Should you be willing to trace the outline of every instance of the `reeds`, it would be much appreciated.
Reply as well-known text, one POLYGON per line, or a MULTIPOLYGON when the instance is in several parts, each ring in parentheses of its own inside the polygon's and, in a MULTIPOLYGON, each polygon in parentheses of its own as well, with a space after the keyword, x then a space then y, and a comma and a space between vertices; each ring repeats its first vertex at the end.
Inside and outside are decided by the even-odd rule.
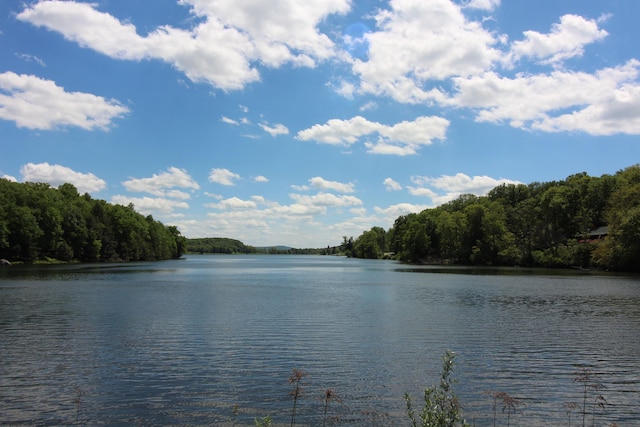
POLYGON ((574 375, 574 382, 580 383, 582 387, 582 398, 583 402, 582 407, 582 426, 586 427, 586 421, 588 413, 587 404, 590 397, 594 399, 591 404, 592 426, 595 426, 595 421, 597 409, 603 409, 607 403, 605 397, 599 392, 606 387, 599 381, 599 376, 584 366, 580 366, 578 371, 574 375))
POLYGON ((292 371, 292 375, 289 377, 289 383, 293 384, 293 388, 289 395, 293 398, 293 405, 291 417, 291 427, 295 426, 295 421, 296 409, 298 400, 302 397, 303 392, 302 383, 303 378, 307 376, 307 373, 303 370, 298 369, 294 368, 292 371))

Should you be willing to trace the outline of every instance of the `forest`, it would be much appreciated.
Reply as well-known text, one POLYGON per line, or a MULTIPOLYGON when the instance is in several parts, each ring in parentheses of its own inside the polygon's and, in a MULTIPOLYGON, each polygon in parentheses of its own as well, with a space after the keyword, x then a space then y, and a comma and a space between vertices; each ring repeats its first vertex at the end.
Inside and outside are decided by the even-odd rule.
POLYGON ((149 216, 143 216, 135 211, 133 205, 126 206, 110 204, 103 200, 92 199, 89 194, 80 195, 74 185, 66 183, 55 188, 43 183, 19 183, 0 178, 0 258, 13 262, 64 261, 94 262, 99 261, 140 261, 178 258, 184 253, 186 240, 174 226, 167 226, 149 216))
POLYGON ((564 267, 618 271, 640 272, 640 165, 634 165, 611 175, 592 177, 584 173, 574 174, 564 180, 524 185, 504 184, 494 188, 485 196, 464 195, 441 206, 398 217, 389 230, 374 226, 355 239, 344 237, 340 250, 348 256, 363 258, 377 258, 388 257, 412 263, 540 267, 564 267))

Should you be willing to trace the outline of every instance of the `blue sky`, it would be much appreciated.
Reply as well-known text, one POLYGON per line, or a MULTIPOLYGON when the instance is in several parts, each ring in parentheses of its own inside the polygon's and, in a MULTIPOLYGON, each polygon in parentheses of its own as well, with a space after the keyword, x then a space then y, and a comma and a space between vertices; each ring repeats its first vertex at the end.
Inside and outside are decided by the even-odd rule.
POLYGON ((498 184, 561 180, 574 173, 609 174, 640 162, 640 66, 639 35, 640 1, 392 0, 153 0, 33 1, 3 0, 0 11, 0 176, 12 180, 46 182, 56 186, 68 181, 97 198, 120 204, 134 203, 137 211, 178 227, 186 237, 231 237, 256 246, 283 244, 298 247, 322 247, 341 243, 343 235, 356 237, 373 226, 390 227, 398 216, 434 207, 466 193, 482 195, 498 184))

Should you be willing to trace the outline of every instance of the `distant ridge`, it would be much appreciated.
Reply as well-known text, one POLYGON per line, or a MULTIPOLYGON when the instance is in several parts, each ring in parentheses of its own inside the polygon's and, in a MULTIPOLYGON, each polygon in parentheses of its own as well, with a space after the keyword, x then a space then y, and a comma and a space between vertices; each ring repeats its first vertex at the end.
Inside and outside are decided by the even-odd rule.
POLYGON ((286 251, 291 250, 296 248, 294 248, 289 246, 281 245, 277 245, 275 246, 263 246, 257 247, 258 250, 263 251, 268 251, 266 250, 274 249, 278 251, 286 251))

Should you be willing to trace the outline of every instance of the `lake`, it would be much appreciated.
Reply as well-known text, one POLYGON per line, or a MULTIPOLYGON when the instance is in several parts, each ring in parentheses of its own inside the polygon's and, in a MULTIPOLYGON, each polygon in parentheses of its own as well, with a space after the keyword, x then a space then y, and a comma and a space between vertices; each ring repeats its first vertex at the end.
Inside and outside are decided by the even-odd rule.
POLYGON ((13 266, 0 269, 0 425, 254 425, 254 419, 271 416, 276 425, 290 425, 293 405, 291 377, 293 368, 304 370, 303 395, 296 401, 296 425, 409 425, 403 394, 409 391, 419 409, 424 388, 438 383, 444 353, 448 349, 455 351, 455 387, 468 422, 481 426, 509 425, 582 425, 583 411, 588 425, 640 426, 640 277, 535 270, 414 267, 390 261, 349 259, 340 257, 268 255, 188 255, 184 259, 149 263, 42 266, 13 266), (514 399, 514 411, 504 409, 486 392, 504 392, 514 399), (325 392, 329 388, 338 399, 330 401, 325 415, 325 392))

